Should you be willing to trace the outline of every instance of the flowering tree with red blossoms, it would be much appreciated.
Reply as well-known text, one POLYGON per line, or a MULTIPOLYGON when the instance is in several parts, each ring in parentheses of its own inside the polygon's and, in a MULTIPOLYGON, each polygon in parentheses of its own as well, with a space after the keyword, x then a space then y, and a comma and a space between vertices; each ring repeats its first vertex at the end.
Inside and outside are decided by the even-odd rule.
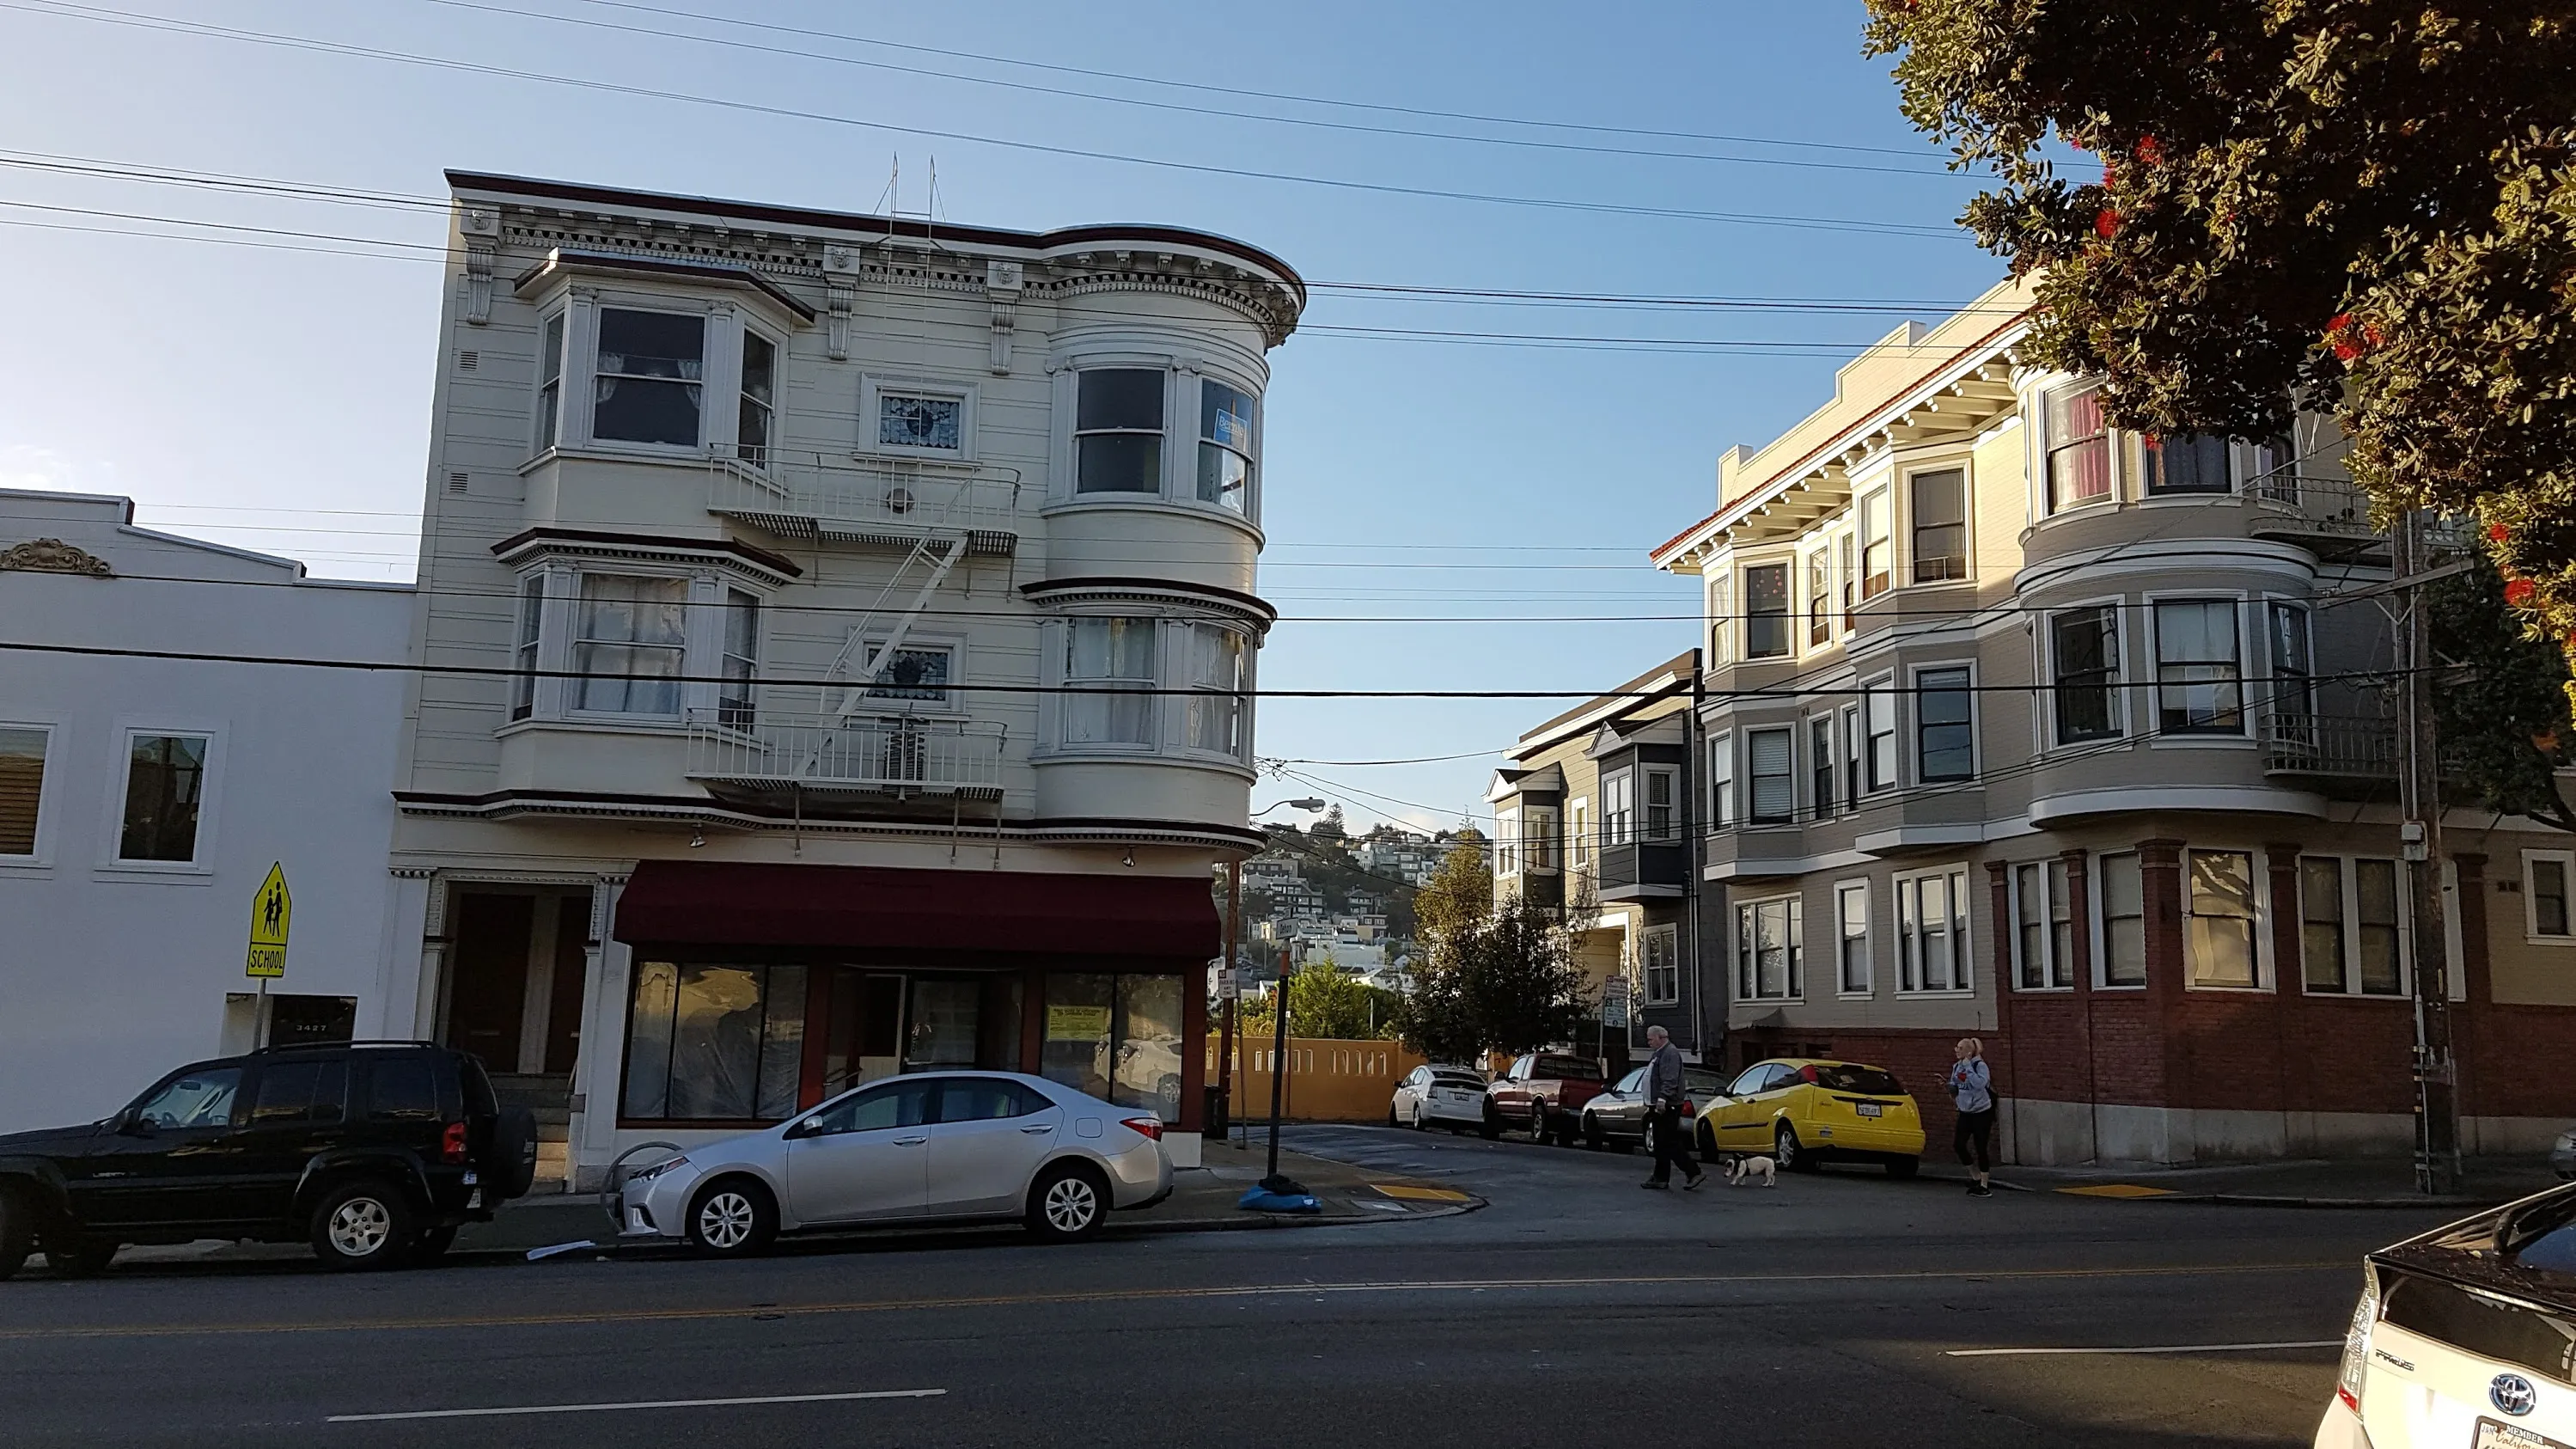
POLYGON ((1990 165, 1999 184, 1970 203, 1962 221, 2019 273, 2037 273, 2032 353, 2049 366, 2103 375, 2109 421, 2144 431, 2277 436, 2298 406, 2333 414, 2352 442, 2344 465, 2387 511, 2421 505, 2474 516, 2503 582, 2502 602, 2552 655, 2576 654, 2576 60, 2576 0, 1868 0, 1867 51, 1893 56, 1908 119, 1953 146, 1959 165, 1990 165), (2055 136, 2100 159, 2063 176, 2042 149, 2055 136))

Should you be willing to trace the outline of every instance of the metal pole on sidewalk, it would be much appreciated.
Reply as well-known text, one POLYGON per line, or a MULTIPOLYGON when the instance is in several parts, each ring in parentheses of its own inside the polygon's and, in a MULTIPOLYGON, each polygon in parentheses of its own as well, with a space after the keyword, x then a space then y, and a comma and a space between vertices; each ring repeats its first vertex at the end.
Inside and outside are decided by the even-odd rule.
POLYGON ((1280 954, 1280 971, 1274 994, 1274 1050, 1267 1174, 1260 1185, 1272 1193, 1302 1192, 1302 1188, 1281 1175, 1279 1167, 1279 1133, 1284 1101, 1284 1089, 1287 1072, 1287 995, 1290 949, 1283 943, 1280 954))
POLYGON ((2403 748, 2401 849, 2409 876, 2416 1035, 2414 1061, 2418 1100, 2416 1175, 2418 1190, 2429 1195, 2449 1194, 2457 1185, 2460 1170, 2455 1065, 2449 1005, 2446 920, 2443 896, 2439 746, 2435 721, 2428 599, 2419 576, 2428 572, 2425 531, 2427 511, 2409 510, 2397 529, 2395 571, 2405 597, 2398 630, 2402 742, 2403 748))
POLYGON ((1241 861, 1229 861, 1225 946, 1220 968, 1222 1018, 1218 1086, 1218 1099, 1225 1107, 1227 1121, 1218 1124, 1220 1140, 1230 1132, 1230 1119, 1236 1115, 1231 1096, 1232 1070, 1236 1039, 1236 1000, 1241 986, 1236 975, 1240 926, 1241 861))

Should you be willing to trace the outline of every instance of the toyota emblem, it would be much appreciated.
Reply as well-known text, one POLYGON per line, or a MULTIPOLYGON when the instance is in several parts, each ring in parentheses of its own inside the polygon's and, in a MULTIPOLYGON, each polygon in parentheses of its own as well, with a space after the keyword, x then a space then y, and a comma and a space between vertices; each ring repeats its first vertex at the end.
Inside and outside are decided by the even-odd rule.
POLYGON ((2496 1376, 2490 1383, 2490 1398, 2495 1407, 2505 1414, 2518 1417, 2530 1414, 2536 1405, 2536 1391, 2531 1381, 2521 1375, 2513 1373, 2503 1373, 2496 1376))

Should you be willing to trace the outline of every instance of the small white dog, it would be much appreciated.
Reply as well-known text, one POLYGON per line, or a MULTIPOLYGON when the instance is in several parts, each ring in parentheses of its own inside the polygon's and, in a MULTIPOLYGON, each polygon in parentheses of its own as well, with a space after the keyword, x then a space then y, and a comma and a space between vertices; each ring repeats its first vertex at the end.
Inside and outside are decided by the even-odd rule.
POLYGON ((1737 1156, 1731 1164, 1728 1176, 1731 1185, 1739 1186, 1750 1180, 1758 1179, 1764 1187, 1776 1187, 1776 1160, 1768 1155, 1737 1156))

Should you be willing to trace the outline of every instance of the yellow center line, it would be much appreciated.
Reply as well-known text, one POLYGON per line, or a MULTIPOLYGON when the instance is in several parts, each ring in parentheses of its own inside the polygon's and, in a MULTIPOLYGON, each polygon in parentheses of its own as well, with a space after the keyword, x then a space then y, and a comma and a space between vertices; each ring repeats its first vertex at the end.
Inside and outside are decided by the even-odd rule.
POLYGON ((683 1307, 570 1313, 222 1324, 75 1325, 0 1329, 0 1341, 257 1335, 355 1331, 428 1331, 522 1327, 587 1326, 849 1315, 896 1312, 1288 1296, 1536 1290, 1613 1287, 1718 1287, 1825 1283, 1981 1281, 2195 1276, 2350 1269, 2351 1261, 2335 1261, 2130 1267, 1767 1274, 1666 1275, 1272 1284, 850 1301, 734 1307, 683 1307))

